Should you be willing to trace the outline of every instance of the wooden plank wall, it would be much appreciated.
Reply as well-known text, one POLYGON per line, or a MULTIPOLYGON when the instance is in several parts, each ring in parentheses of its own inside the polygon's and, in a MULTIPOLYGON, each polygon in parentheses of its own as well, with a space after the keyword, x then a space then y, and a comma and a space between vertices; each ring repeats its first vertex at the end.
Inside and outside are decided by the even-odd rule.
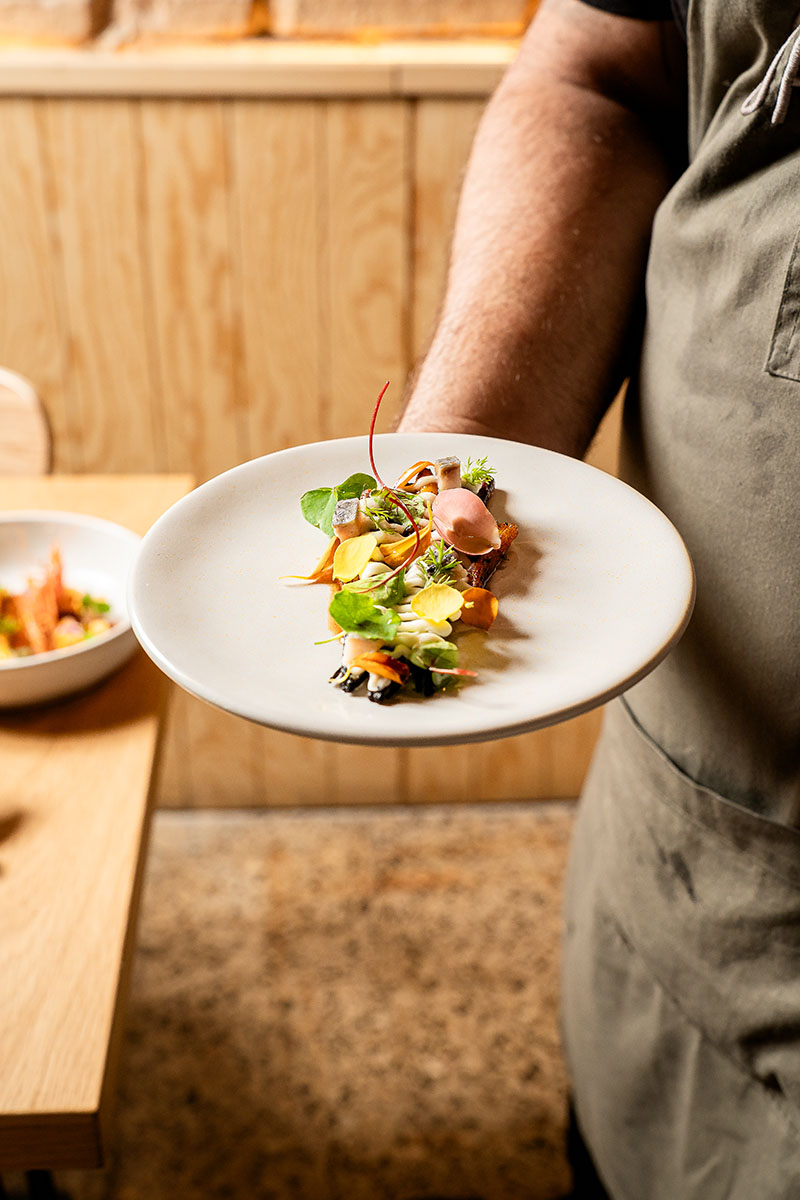
MULTIPOLYGON (((377 389, 389 377, 395 406, 416 358, 422 353, 439 303, 458 185, 483 102, 464 98, 289 100, 266 99, 42 98, 0 98, 0 230, 0 363, 31 377, 45 401, 55 437, 55 470, 67 472, 193 472, 199 482, 245 459, 298 443, 362 432, 377 389)), ((178 806, 373 803, 570 796, 578 791, 598 727, 597 713, 544 732, 465 749, 456 756, 421 750, 364 749, 307 741, 251 726, 175 693, 160 781, 160 802, 178 806)))

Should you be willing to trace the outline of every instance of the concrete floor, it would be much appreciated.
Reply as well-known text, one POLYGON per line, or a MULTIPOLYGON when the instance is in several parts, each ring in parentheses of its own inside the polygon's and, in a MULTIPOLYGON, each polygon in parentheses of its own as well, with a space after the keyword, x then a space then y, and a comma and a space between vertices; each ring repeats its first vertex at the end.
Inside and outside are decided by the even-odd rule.
POLYGON ((565 803, 450 808, 158 813, 154 822, 119 1088, 116 1152, 106 1172, 61 1172, 56 1180, 78 1200, 405 1200, 424 1195, 510 1200, 552 1200, 569 1189, 563 1149, 566 1083, 557 1030, 560 895, 574 805, 565 803))

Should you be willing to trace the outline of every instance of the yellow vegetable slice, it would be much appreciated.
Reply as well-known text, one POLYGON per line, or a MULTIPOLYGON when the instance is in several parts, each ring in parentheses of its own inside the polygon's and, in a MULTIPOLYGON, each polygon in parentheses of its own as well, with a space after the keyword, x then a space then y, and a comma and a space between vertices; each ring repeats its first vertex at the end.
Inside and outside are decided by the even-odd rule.
POLYGON ((417 593, 411 601, 411 608, 420 618, 434 622, 440 622, 448 620, 460 612, 463 603, 462 594, 454 588, 446 584, 431 584, 417 593))
POLYGON ((359 576, 369 561, 378 543, 374 534, 367 533, 356 537, 347 539, 336 548, 333 559, 333 578, 345 582, 351 581, 359 576))

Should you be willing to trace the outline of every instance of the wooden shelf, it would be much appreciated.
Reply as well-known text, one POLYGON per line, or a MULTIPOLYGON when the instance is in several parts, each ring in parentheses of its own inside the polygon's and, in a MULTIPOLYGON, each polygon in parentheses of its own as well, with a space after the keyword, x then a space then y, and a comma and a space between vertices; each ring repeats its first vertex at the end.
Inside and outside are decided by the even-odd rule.
POLYGON ((362 96, 392 98, 423 96, 486 96, 494 89, 516 50, 516 41, 399 41, 365 45, 339 42, 281 42, 262 37, 228 43, 214 44, 153 42, 123 48, 47 49, 0 44, 0 96, 41 96, 320 97, 362 96))

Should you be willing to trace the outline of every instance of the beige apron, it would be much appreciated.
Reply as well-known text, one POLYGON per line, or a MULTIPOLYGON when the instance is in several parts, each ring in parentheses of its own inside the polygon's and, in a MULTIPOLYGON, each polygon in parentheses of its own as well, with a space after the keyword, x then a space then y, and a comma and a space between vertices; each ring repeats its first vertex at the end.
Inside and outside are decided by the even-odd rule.
POLYGON ((697 607, 686 637, 660 668, 610 708, 576 828, 567 892, 562 1025, 578 1120, 606 1187, 616 1200, 797 1200, 800 1196, 800 460, 800 91, 791 92, 800 57, 798 7, 775 0, 692 0, 689 13, 690 165, 657 214, 647 281, 648 318, 639 373, 626 413, 626 476, 670 516, 687 541, 698 575, 697 607))

